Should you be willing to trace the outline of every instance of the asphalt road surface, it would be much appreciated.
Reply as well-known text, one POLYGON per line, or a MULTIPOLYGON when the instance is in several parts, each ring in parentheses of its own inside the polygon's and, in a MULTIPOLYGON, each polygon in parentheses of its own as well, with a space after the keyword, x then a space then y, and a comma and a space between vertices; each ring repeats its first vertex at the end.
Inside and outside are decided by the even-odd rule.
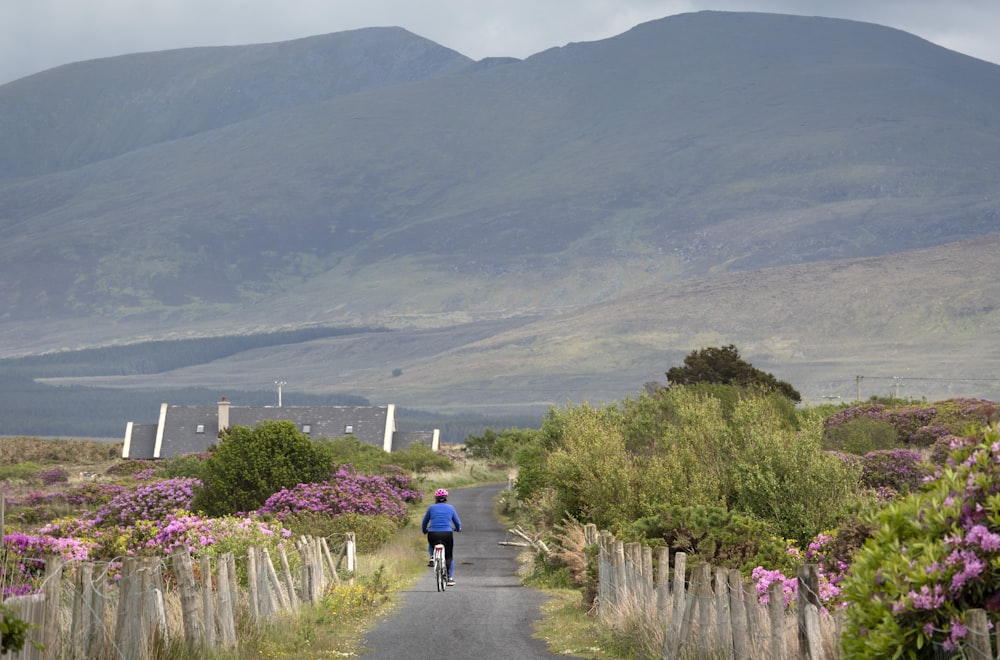
POLYGON ((498 546, 498 542, 506 539, 506 532, 493 517, 494 497, 504 486, 490 485, 452 491, 448 502, 454 505, 462 521, 462 532, 455 535, 455 585, 442 593, 437 592, 431 568, 405 593, 390 618, 380 622, 362 641, 360 655, 367 660, 406 660, 411 659, 468 660, 551 658, 556 656, 547 652, 544 641, 532 638, 533 623, 541 618, 540 607, 546 598, 540 592, 519 585, 516 557, 518 548, 498 546))

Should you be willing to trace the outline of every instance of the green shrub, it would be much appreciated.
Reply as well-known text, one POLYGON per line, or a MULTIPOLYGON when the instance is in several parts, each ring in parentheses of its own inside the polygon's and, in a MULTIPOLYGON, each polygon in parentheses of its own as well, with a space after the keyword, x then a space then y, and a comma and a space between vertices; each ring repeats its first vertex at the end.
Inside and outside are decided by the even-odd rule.
POLYGON ((199 454, 193 453, 165 459, 158 469, 158 476, 168 479, 173 478, 184 477, 197 479, 203 481, 202 476, 205 462, 208 458, 208 454, 199 454))
POLYGON ((891 502, 878 516, 876 532, 857 553, 841 591, 848 605, 845 631, 841 643, 846 657, 936 657, 942 650, 950 657, 965 657, 967 636, 965 616, 972 608, 995 610, 1000 584, 1000 504, 995 485, 1000 482, 1000 434, 992 430, 979 445, 957 448, 950 458, 955 467, 946 469, 920 492, 891 502))
POLYGON ((303 512, 287 516, 282 524, 293 533, 293 538, 303 535, 328 538, 331 546, 342 546, 346 532, 354 532, 357 550, 366 553, 374 552, 380 548, 398 533, 399 527, 393 519, 385 515, 366 515, 351 513, 336 516, 303 512))
POLYGON ((473 458, 492 458, 494 455, 494 447, 499 436, 495 430, 491 428, 486 428, 482 435, 478 436, 470 434, 465 438, 465 449, 468 455, 473 458))
POLYGON ((192 509, 216 516, 252 511, 260 508, 269 497, 283 488, 290 488, 302 483, 315 483, 329 478, 333 470, 331 459, 316 447, 309 437, 299 431, 292 421, 263 421, 253 429, 243 426, 234 426, 226 431, 217 447, 204 463, 202 475, 203 487, 195 494, 192 509))
POLYGON ((835 426, 828 427, 824 433, 823 445, 826 450, 840 451, 861 456, 873 451, 891 449, 901 445, 896 428, 889 421, 860 417, 835 426))
POLYGON ((655 515, 639 519, 625 526, 622 535, 625 540, 643 541, 666 546, 673 552, 684 552, 702 562, 730 568, 739 568, 748 574, 755 566, 764 566, 776 570, 792 568, 787 550, 788 543, 777 536, 774 525, 718 506, 662 506, 655 515))
POLYGON ((158 461, 141 459, 130 459, 128 460, 122 460, 109 467, 105 472, 106 475, 116 477, 131 477, 140 472, 147 470, 158 470, 162 464, 158 461))
POLYGON ((527 502, 533 500, 546 488, 547 478, 546 464, 548 453, 540 443, 525 447, 518 451, 516 458, 518 469, 517 477, 514 485, 517 498, 523 502, 527 502))
POLYGON ((873 451, 862 457, 861 464, 862 469, 861 480, 864 486, 874 489, 887 489, 904 494, 918 490, 931 471, 931 466, 923 460, 920 452, 908 449, 892 449, 894 450, 873 451))
POLYGON ((391 462, 390 457, 382 448, 361 441, 352 434, 341 438, 333 439, 318 439, 316 445, 319 451, 336 465, 350 464, 358 473, 377 474, 381 468, 391 462))
POLYGON ((782 422, 781 414, 774 412, 767 399, 747 399, 739 405, 732 418, 726 473, 726 501, 731 509, 771 522, 781 537, 803 542, 814 537, 823 530, 836 528, 861 498, 859 488, 860 470, 821 448, 822 427, 818 419, 798 430, 788 429, 782 422))
POLYGON ((38 481, 41 468, 39 465, 33 462, 24 462, 2 465, 0 465, 0 481, 24 481, 29 482, 38 481))
POLYGON ((432 450, 428 446, 421 443, 413 443, 407 449, 393 452, 385 457, 388 462, 409 471, 417 473, 435 470, 450 471, 454 469, 454 464, 448 456, 437 453, 432 450))
POLYGON ((27 635, 30 624, 16 617, 13 611, 8 607, 0 605, 0 639, 2 639, 2 644, 0 644, 0 655, 5 655, 11 652, 18 652, 22 650, 27 640, 27 635))
POLYGON ((815 415, 798 415, 786 397, 734 386, 703 385, 679 387, 627 401, 619 408, 613 405, 598 409, 585 405, 549 411, 535 443, 518 454, 517 494, 523 500, 546 501, 553 509, 544 515, 558 519, 566 515, 615 531, 615 526, 651 515, 657 505, 720 506, 773 524, 778 537, 802 540, 812 538, 821 530, 835 528, 859 498, 859 469, 821 450, 822 419, 815 415), (548 500, 539 496, 545 491, 553 495, 548 500))
POLYGON ((488 427, 481 436, 469 435, 465 441, 466 452, 473 458, 492 458, 509 465, 515 462, 516 456, 521 449, 536 443, 538 431, 531 429, 508 428, 499 433, 488 427))

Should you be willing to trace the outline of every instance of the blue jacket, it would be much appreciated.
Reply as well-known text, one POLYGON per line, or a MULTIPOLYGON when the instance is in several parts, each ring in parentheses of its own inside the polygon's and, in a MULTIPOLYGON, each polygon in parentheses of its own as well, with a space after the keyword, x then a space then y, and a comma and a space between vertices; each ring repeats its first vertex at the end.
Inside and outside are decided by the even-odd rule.
POLYGON ((452 505, 445 502, 440 502, 429 506, 422 520, 422 533, 425 534, 430 531, 440 532, 461 531, 461 522, 456 511, 452 505))

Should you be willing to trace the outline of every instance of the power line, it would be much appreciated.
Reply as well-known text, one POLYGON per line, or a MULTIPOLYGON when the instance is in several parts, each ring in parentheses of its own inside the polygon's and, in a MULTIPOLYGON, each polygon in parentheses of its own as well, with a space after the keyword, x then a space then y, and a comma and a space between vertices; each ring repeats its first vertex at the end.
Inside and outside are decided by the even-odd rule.
POLYGON ((1000 377, 996 378, 970 378, 958 377, 954 378, 944 377, 927 377, 905 376, 858 376, 861 378, 872 380, 910 380, 923 381, 946 382, 995 382, 1000 381, 1000 377))

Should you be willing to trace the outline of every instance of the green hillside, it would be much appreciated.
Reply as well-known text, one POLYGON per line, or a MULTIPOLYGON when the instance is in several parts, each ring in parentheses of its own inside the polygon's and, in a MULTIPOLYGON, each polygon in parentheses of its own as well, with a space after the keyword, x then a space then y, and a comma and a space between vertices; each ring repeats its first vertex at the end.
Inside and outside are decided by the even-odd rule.
POLYGON ((807 397, 849 395, 859 374, 874 388, 908 375, 914 396, 956 392, 963 377, 972 392, 992 392, 995 367, 995 240, 1000 231, 1000 67, 952 52, 895 29, 843 20, 749 13, 699 12, 646 23, 613 38, 546 50, 526 59, 476 62, 400 29, 374 28, 278 44, 138 54, 69 65, 0 86, 0 140, 0 358, 146 342, 249 336, 314 327, 385 330, 245 351, 155 375, 92 376, 86 383, 123 387, 265 387, 279 376, 315 393, 343 393, 429 410, 536 410, 568 400, 619 398, 658 378, 688 350, 735 342, 749 360, 795 385, 807 397))

